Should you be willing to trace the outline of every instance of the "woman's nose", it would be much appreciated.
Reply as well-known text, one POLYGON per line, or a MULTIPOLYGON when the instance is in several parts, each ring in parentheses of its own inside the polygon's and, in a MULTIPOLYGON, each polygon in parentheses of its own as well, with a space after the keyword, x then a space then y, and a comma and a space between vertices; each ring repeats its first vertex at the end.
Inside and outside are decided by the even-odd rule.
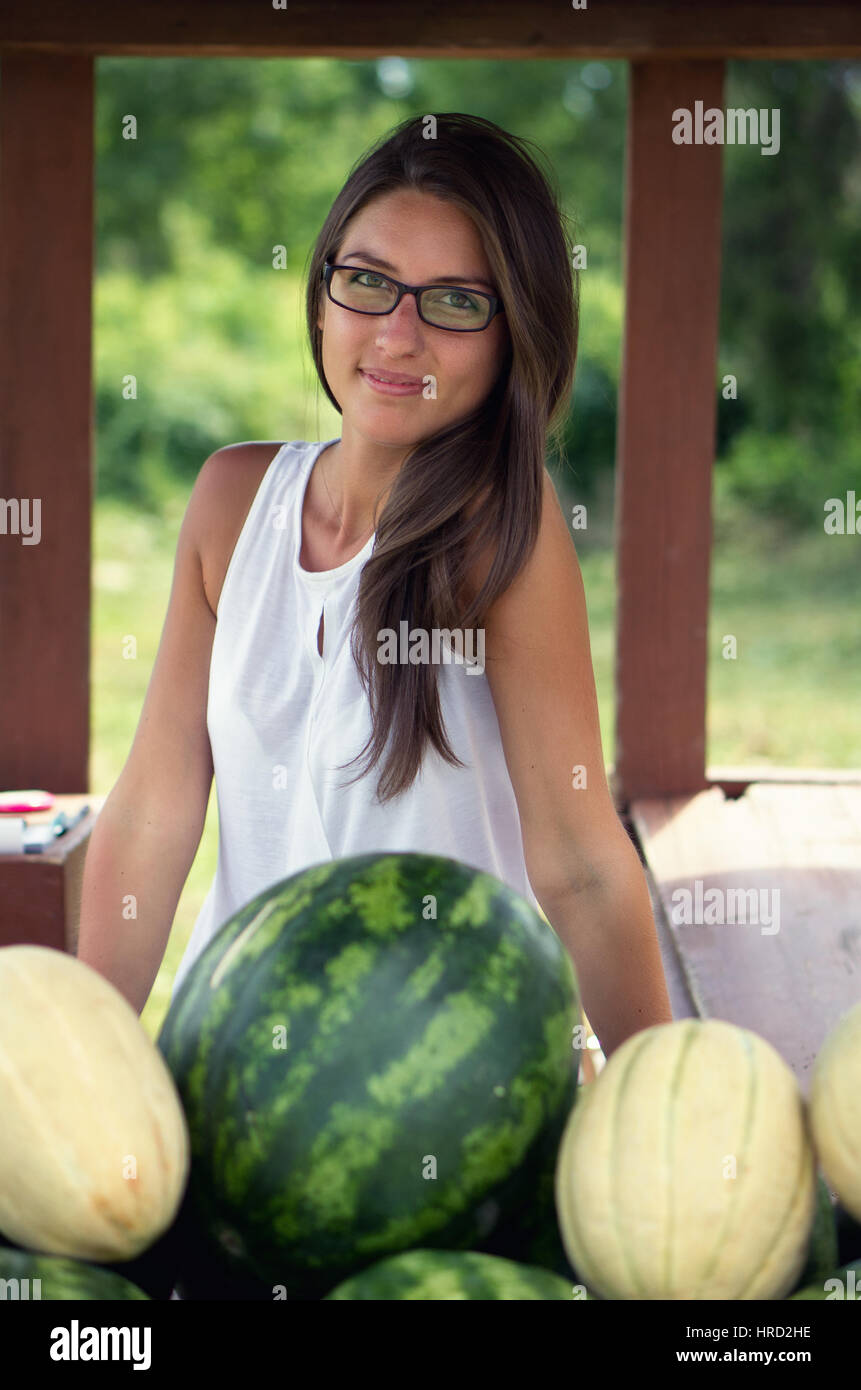
POLYGON ((415 296, 410 294, 405 294, 395 309, 389 315, 381 315, 378 319, 377 342, 386 345, 390 351, 393 347, 404 348, 420 342, 424 327, 422 320, 419 316, 415 296))

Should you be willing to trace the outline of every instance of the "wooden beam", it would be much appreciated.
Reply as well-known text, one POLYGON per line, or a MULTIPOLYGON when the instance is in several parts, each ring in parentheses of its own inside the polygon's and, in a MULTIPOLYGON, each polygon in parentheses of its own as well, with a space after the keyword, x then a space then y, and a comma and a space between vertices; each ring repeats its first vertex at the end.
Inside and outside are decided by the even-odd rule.
POLYGON ((92 55, 183 56, 330 56, 353 60, 396 54, 407 57, 498 58, 603 58, 638 61, 660 57, 681 60, 729 57, 756 59, 820 59, 861 56, 861 24, 857 0, 830 3, 796 0, 749 3, 745 0, 701 0, 697 3, 673 3, 667 0, 587 0, 583 9, 566 0, 511 0, 402 3, 398 0, 291 0, 278 9, 270 1, 250 5, 247 0, 166 0, 134 5, 117 4, 115 0, 79 0, 72 6, 61 0, 4 0, 0 30, 0 48, 26 48, 92 55))
MULTIPOLYGON (((705 788, 716 787, 729 799, 735 799, 743 795, 751 784, 769 785, 854 786, 861 785, 861 768, 840 769, 781 766, 770 764, 752 764, 746 765, 707 765, 705 773, 705 788)), ((624 823, 628 821, 631 811, 630 802, 619 795, 619 779, 614 762, 605 766, 608 782, 614 794, 614 804, 624 823)), ((632 830, 625 824, 631 835, 632 830)))
POLYGON ((73 793, 87 790, 89 723, 91 466, 91 299, 93 223, 93 61, 87 57, 25 53, 3 56, 0 66, 0 529, 0 786, 73 793))
POLYGON ((705 786, 705 711, 709 585, 711 473, 715 434, 722 193, 720 145, 674 144, 672 113, 678 108, 722 106, 723 63, 645 63, 632 65, 626 160, 625 254, 625 317, 617 439, 616 550, 618 593, 616 667, 616 791, 624 803, 637 796, 659 797, 696 791, 705 786))
POLYGON ((773 785, 848 786, 852 787, 861 785, 861 769, 826 769, 783 767, 768 765, 762 767, 752 764, 748 766, 728 767, 708 766, 706 770, 706 784, 720 789, 727 798, 733 799, 743 795, 752 784, 773 785))

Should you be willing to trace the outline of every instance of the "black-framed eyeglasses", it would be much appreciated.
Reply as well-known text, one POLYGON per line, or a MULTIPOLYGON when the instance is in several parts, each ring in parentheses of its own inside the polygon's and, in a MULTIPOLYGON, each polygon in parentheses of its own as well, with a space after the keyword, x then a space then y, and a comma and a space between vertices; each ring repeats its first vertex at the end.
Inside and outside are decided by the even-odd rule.
POLYGON ((473 332, 485 329, 497 313, 505 312, 501 300, 495 296, 458 286, 443 285, 415 286, 405 284, 365 267, 327 263, 323 265, 322 274, 329 298, 338 305, 355 312, 373 315, 386 315, 392 313, 406 293, 415 295, 418 317, 431 326, 459 332, 473 332))

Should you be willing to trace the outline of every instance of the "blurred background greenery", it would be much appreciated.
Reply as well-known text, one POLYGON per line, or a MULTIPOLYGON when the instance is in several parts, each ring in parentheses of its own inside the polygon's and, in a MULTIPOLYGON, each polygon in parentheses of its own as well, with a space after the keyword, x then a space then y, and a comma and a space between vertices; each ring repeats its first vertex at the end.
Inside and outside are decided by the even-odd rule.
MULTIPOLYGON (((581 274, 581 329, 576 383, 561 456, 549 460, 564 509, 585 501, 589 528, 573 533, 584 576, 606 761, 614 757, 613 624, 613 496, 616 407, 623 316, 622 251, 623 175, 628 69, 622 62, 404 60, 389 56, 378 61, 101 59, 97 63, 97 274, 95 290, 95 382, 97 419, 91 791, 109 792, 131 747, 165 616, 178 531, 196 473, 213 449, 239 440, 324 439, 340 434, 340 419, 319 388, 305 340, 302 270, 319 227, 350 169, 374 139, 408 115, 459 110, 484 116, 538 145, 589 258, 581 274), (123 660, 123 636, 137 636, 138 658, 123 660), (286 246, 286 268, 273 270, 273 248, 286 246), (122 138, 128 115, 137 120, 137 139, 122 138), (134 400, 123 388, 132 374, 138 385, 134 400)), ((861 537, 824 534, 824 503, 861 489, 861 74, 857 62, 729 62, 724 105, 781 109, 781 151, 765 158, 756 147, 725 146, 721 322, 716 382, 717 424, 708 688, 708 762, 844 768, 861 764, 858 595, 861 537), (720 383, 728 372, 738 378, 738 399, 724 400, 720 383), (722 659, 724 633, 738 637, 738 660, 722 659)), ((176 915, 170 945, 142 1021, 154 1035, 166 1007, 173 974, 216 866, 217 822, 214 787, 204 836, 176 915)))

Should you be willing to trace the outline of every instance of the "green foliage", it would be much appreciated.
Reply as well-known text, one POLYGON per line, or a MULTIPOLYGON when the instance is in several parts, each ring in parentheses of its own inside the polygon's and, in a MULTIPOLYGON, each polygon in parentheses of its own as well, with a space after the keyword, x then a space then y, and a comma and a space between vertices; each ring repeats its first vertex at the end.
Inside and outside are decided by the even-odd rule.
POLYGON ((782 146, 777 156, 763 157, 741 145, 725 148, 726 191, 722 317, 721 370, 737 375, 739 400, 719 400, 718 439, 726 451, 723 466, 738 497, 762 514, 776 514, 799 528, 821 527, 824 500, 845 493, 858 477, 858 451, 853 442, 861 387, 861 284, 858 253, 861 236, 859 97, 857 70, 845 63, 800 62, 763 64, 731 64, 726 105, 779 108, 782 146))
POLYGON ((723 465, 728 492, 762 514, 772 514, 791 527, 824 531, 825 504, 830 498, 841 497, 845 504, 847 487, 853 486, 861 499, 861 444, 853 437, 830 441, 824 433, 794 427, 785 433, 762 433, 755 425, 733 438, 723 465))
MULTIPOLYGON (((373 143, 407 115, 461 110, 483 115, 531 142, 589 259, 581 275, 581 342, 561 469, 575 494, 588 497, 614 466, 617 396, 623 326, 622 233, 628 67, 620 62, 420 60, 385 57, 376 61, 109 58, 98 60, 97 140, 98 254, 96 341, 99 488, 156 509, 166 494, 165 475, 190 481, 213 448, 245 438, 333 437, 340 421, 317 385, 304 340, 301 275, 320 225, 350 169, 373 143), (137 378, 138 398, 123 399, 123 378, 137 378), (274 248, 284 246, 287 270, 273 270, 274 248), (134 116, 137 138, 124 138, 134 116)), ((802 529, 820 524, 822 501, 857 484, 858 454, 852 447, 861 390, 861 139, 861 94, 856 65, 842 62, 728 62, 723 105, 780 110, 780 151, 765 157, 756 146, 725 146, 721 327, 716 384, 720 484, 751 508, 802 529), (738 381, 737 399, 724 400, 720 382, 730 372, 738 381)))
POLYGON ((608 271, 590 265, 581 271, 580 328, 573 403, 565 428, 561 477, 579 501, 595 498, 598 477, 614 467, 616 398, 619 349, 624 315, 622 284, 608 271))
POLYGON ((207 241, 205 220, 177 201, 165 209, 164 220, 170 229, 176 269, 151 276, 144 286, 127 270, 104 271, 98 282, 96 388, 99 491, 158 511, 168 494, 161 477, 165 469, 191 485, 205 458, 219 446, 244 439, 305 437, 304 431, 316 425, 302 405, 318 393, 322 404, 318 413, 330 438, 339 433, 338 417, 320 390, 308 356, 303 360, 302 282, 294 272, 246 268, 237 257, 207 241), (129 398, 129 376, 137 395, 129 398))

